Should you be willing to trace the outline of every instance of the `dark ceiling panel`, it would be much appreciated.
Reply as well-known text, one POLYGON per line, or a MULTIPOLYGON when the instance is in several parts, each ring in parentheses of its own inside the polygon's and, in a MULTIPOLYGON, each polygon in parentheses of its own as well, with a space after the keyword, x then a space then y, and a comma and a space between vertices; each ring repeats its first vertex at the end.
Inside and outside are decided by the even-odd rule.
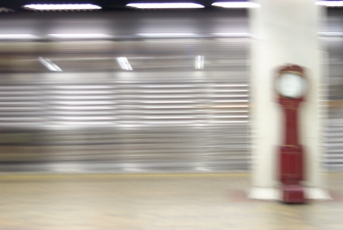
MULTIPOLYGON (((100 6, 105 10, 134 10, 136 9, 131 9, 126 7, 126 4, 131 3, 143 2, 147 2, 147 1, 141 0, 86 0, 88 1, 82 0, 4 0, 0 1, 0 7, 8 7, 17 10, 23 11, 22 7, 21 6, 28 4, 50 4, 83 3, 88 3, 95 4, 100 6)), ((191 2, 196 3, 198 3, 211 8, 211 4, 216 1, 212 0, 192 0, 191 2)), ((166 2, 190 2, 189 0, 169 0, 166 2)), ((159 0, 150 0, 148 2, 162 2, 159 0)))

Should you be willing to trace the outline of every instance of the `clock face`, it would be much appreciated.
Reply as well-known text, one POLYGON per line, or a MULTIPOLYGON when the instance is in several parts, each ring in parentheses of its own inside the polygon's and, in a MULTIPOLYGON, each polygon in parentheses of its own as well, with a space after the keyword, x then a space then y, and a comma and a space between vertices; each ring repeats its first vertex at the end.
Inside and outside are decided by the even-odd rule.
POLYGON ((299 98, 303 96, 304 96, 305 92, 306 92, 307 86, 305 79, 301 76, 295 73, 287 72, 285 72, 280 75, 277 80, 276 84, 276 88, 277 90, 282 96, 292 98, 299 98))

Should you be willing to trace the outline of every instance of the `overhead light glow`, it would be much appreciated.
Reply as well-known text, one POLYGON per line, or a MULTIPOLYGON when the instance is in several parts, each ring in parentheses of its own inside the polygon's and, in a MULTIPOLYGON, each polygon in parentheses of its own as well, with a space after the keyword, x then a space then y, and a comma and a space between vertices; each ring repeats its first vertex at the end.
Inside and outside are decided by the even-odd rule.
POLYGON ((129 62, 128 63, 128 59, 125 57, 118 57, 117 60, 118 63, 121 68, 125 70, 133 70, 129 62))
POLYGON ((8 8, 2 7, 0 7, 0 13, 5 13, 14 12, 14 10, 8 8))
POLYGON ((226 8, 256 8, 261 6, 255 3, 249 2, 216 2, 211 4, 214 6, 226 8))
POLYGON ((131 7, 143 9, 171 9, 194 8, 204 8, 204 6, 200 4, 194 3, 130 3, 125 6, 131 7))
POLYGON ((48 69, 51 71, 57 72, 61 72, 63 70, 55 64, 50 60, 45 58, 39 57, 39 60, 41 63, 42 64, 48 69))
POLYGON ((343 32, 320 32, 318 33, 320 36, 331 37, 341 37, 343 36, 343 32))
POLYGON ((49 36, 57 38, 70 39, 101 39, 110 38, 110 36, 106 34, 49 34, 49 36))
POLYGON ((250 37, 250 34, 248 33, 212 33, 212 35, 220 37, 250 37))
POLYGON ((140 34, 136 34, 139 36, 153 38, 164 38, 162 37, 169 38, 186 37, 193 37, 197 36, 196 34, 192 33, 138 33, 140 34))
POLYGON ((195 57, 195 69, 203 69, 204 67, 204 56, 201 56, 199 55, 195 57))
POLYGON ((343 1, 319 1, 315 3, 318 5, 320 5, 330 7, 343 7, 343 1))
POLYGON ((97 10, 101 9, 101 7, 96 5, 90 4, 29 4, 23 6, 24 8, 32 10, 39 10, 43 11, 48 10, 97 10))
POLYGON ((31 34, 0 34, 0 39, 20 39, 18 40, 23 39, 33 39, 37 38, 37 37, 31 34))

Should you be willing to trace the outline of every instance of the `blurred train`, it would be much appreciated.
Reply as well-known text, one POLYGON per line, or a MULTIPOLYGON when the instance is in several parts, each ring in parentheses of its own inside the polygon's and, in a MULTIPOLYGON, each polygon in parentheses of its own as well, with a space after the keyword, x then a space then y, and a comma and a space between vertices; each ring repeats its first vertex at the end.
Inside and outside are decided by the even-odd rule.
MULTIPOLYGON (((36 13, 0 14, 0 131, 0 171, 40 171, 63 172, 100 171, 123 172, 203 172, 248 171, 250 166, 251 132, 249 124, 249 71, 251 38, 247 10, 213 10, 194 11, 182 10, 178 11, 126 11, 93 13, 36 13)), ((343 18, 342 9, 328 10, 326 24, 320 34, 326 54, 327 76, 323 76, 323 88, 328 100, 323 102, 323 116, 327 117, 326 127, 325 164, 329 170, 343 170, 343 102, 343 70, 343 18)))

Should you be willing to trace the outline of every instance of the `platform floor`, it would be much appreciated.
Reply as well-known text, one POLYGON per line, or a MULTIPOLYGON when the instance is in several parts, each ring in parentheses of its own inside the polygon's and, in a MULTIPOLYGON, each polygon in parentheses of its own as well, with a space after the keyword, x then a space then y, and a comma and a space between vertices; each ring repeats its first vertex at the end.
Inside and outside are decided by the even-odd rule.
POLYGON ((160 174, 128 175, 124 174, 62 175, 49 175, 35 174, 31 175, 17 174, 0 175, 0 229, 13 230, 43 230, 47 229, 56 230, 154 230, 276 230, 300 229, 305 230, 334 230, 343 229, 343 174, 336 173, 328 176, 328 187, 335 200, 329 201, 312 201, 305 205, 286 205, 278 202, 249 200, 245 198, 249 187, 249 176, 244 174, 160 174))

